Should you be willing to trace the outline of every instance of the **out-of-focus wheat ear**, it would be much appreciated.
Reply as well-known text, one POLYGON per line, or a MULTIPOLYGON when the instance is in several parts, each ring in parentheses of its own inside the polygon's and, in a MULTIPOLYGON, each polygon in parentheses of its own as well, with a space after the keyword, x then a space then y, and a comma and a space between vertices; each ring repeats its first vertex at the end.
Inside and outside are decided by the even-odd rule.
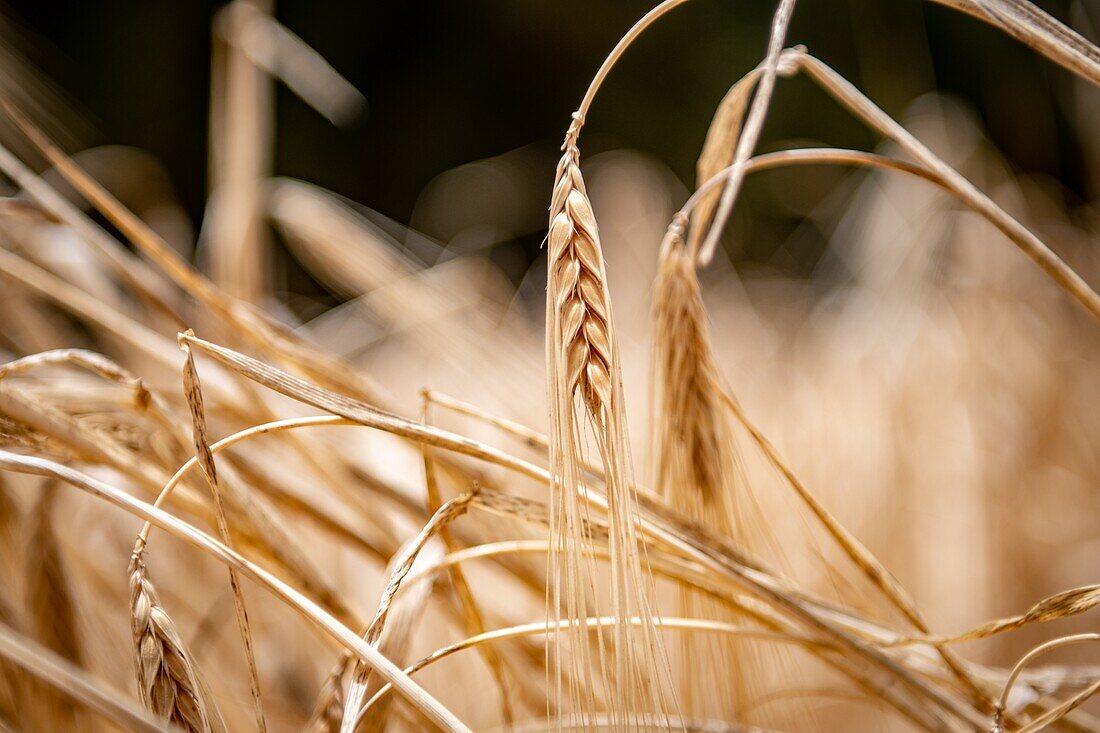
POLYGON ((174 623, 161 604, 155 589, 148 577, 144 557, 145 542, 139 538, 132 554, 129 569, 131 627, 136 656, 136 671, 140 697, 147 708, 156 715, 179 726, 188 733, 224 733, 225 727, 218 710, 206 692, 197 669, 174 623))
MULTIPOLYGON (((655 396, 652 443, 655 480, 666 501, 680 513, 727 538, 740 549, 748 551, 737 506, 747 489, 735 439, 726 413, 712 391, 716 370, 692 252, 684 240, 685 217, 677 215, 662 243, 653 299, 653 388, 655 396)), ((693 716, 710 715, 746 723, 742 712, 751 700, 751 682, 757 677, 751 648, 737 639, 713 639, 681 634, 677 675, 684 715, 693 716)), ((744 617, 729 605, 685 585, 679 593, 680 615, 741 621, 744 617)), ((732 157, 732 140, 728 152, 732 157)))
MULTIPOLYGON (((84 663, 83 646, 75 604, 70 591, 69 580, 52 521, 52 511, 58 492, 56 482, 50 481, 44 486, 40 497, 28 516, 28 534, 24 559, 24 596, 25 626, 30 636, 44 646, 80 668, 84 663)), ((28 713, 37 720, 34 727, 61 729, 88 730, 93 724, 84 707, 76 704, 68 697, 49 685, 36 681, 32 684, 35 701, 28 713)))
MULTIPOLYGON (((696 188, 700 187, 733 163, 734 155, 748 105, 763 69, 757 67, 744 76, 730 88, 717 107, 696 164, 696 188)), ((706 233, 713 219, 721 194, 721 187, 708 191, 700 197, 692 212, 688 240, 692 251, 698 251, 702 238, 706 233)))
POLYGON ((598 688, 605 689, 612 731, 631 730, 635 714, 666 714, 675 702, 663 644, 652 622, 647 580, 634 523, 637 511, 627 445, 621 379, 602 249, 596 222, 581 173, 577 141, 583 120, 579 113, 574 115, 557 169, 551 205, 548 241, 547 358, 550 416, 550 465, 552 476, 550 578, 547 613, 556 621, 581 619, 600 612, 600 598, 591 594, 597 580, 591 554, 592 538, 586 534, 580 491, 585 463, 581 434, 592 434, 604 468, 608 503, 610 594, 611 615, 619 620, 608 634, 597 632, 597 660, 591 661, 586 631, 576 624, 554 634, 551 683, 558 699, 586 720, 597 712, 598 688), (632 628, 627 619, 637 616, 644 622, 632 628))
POLYGON ((83 651, 74 603, 69 588, 69 581, 52 520, 52 511, 58 491, 55 482, 48 482, 29 517, 30 536, 25 564, 25 600, 29 619, 34 628, 34 635, 39 642, 79 666, 83 663, 83 651))
POLYGON ((693 251, 702 265, 708 264, 715 252, 723 229, 731 213, 745 175, 745 166, 757 144, 770 103, 780 65, 783 46, 794 9, 797 0, 779 0, 771 25, 767 54, 761 66, 761 74, 758 87, 741 130, 740 118, 736 120, 738 127, 734 163, 705 236, 693 251))
MULTIPOLYGON (((18 697, 23 671, 4 660, 0 660, 0 721, 6 722, 16 729, 20 729, 20 706, 18 697)), ((16 528, 20 519, 19 510, 11 496, 8 483, 4 477, 0 474, 0 546, 9 547, 17 546, 16 528)), ((14 592, 14 576, 11 553, 3 553, 0 557, 0 624, 14 626, 17 622, 17 611, 13 604, 14 592)))
MULTIPOLYGON (((438 509, 415 537, 406 542, 395 555, 388 568, 389 577, 380 599, 376 613, 363 636, 364 641, 376 648, 380 648, 388 619, 393 611, 394 602, 403 582, 422 551, 444 526, 465 514, 480 489, 477 485, 472 491, 449 500, 438 509)), ((344 733, 354 733, 361 720, 363 703, 367 696, 373 669, 358 661, 355 665, 347 691, 340 730, 344 733)), ((424 603, 419 603, 414 610, 423 609, 424 603)))
POLYGON ((316 704, 309 720, 303 729, 303 733, 339 733, 343 716, 344 701, 343 678, 351 657, 345 653, 326 676, 325 680, 319 692, 316 704))

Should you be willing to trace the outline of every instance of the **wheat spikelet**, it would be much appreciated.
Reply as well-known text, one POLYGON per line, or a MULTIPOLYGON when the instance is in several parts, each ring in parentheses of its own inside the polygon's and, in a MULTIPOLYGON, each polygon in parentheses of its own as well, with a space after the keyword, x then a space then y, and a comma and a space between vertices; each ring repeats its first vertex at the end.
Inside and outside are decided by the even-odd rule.
POLYGON ((132 555, 129 570, 132 630, 137 662, 136 669, 140 695, 146 706, 155 714, 179 726, 188 733, 217 733, 224 730, 219 713, 208 698, 196 668, 173 622, 161 605, 155 589, 147 576, 144 557, 144 542, 139 539, 132 555))
POLYGON ((597 710, 598 687, 605 691, 611 731, 624 731, 636 726, 635 714, 649 711, 663 716, 672 700, 663 649, 652 624, 643 566, 634 527, 636 508, 630 477, 619 370, 603 258, 597 226, 579 166, 577 139, 583 119, 577 114, 567 135, 553 190, 548 240, 547 349, 550 416, 550 463, 555 479, 551 516, 550 586, 548 590, 548 613, 556 620, 586 618, 591 606, 600 615, 600 598, 589 596, 597 578, 589 552, 593 538, 585 531, 585 513, 578 492, 582 487, 584 434, 590 428, 605 470, 609 528, 610 615, 620 620, 609 633, 598 632, 595 669, 585 632, 575 625, 567 632, 554 634, 552 686, 560 704, 566 702, 587 722, 597 710), (635 634, 627 620, 635 615, 645 620, 635 634))
MULTIPOLYGON (((683 240, 684 217, 678 214, 662 245, 659 268, 654 287, 654 383, 656 391, 653 448, 656 481, 668 503, 682 514, 745 547, 743 502, 751 501, 728 413, 714 392, 718 375, 691 250, 683 240)), ((731 638, 717 642, 691 635, 680 636, 679 680, 685 715, 716 715, 733 721, 753 698, 752 684, 760 670, 752 646, 731 638)), ((744 621, 732 607, 685 585, 680 592, 681 615, 744 621)))
POLYGON ((343 654, 339 661, 327 675, 319 693, 314 709, 309 720, 303 729, 303 733, 338 733, 343 717, 344 698, 343 683, 343 676, 349 660, 349 655, 343 654))

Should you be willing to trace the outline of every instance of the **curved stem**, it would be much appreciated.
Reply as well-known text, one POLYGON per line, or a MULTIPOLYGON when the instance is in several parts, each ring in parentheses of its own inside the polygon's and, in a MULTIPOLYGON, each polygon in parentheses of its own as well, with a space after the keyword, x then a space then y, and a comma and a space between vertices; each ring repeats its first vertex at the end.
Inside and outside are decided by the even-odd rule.
POLYGON ((948 187, 975 211, 985 217, 1012 240, 1022 252, 1051 277, 1060 287, 1077 300, 1095 317, 1100 318, 1100 295, 1031 231, 1005 211, 964 176, 936 155, 905 128, 880 108, 846 79, 826 64, 804 51, 796 50, 790 56, 792 62, 825 91, 869 127, 897 144, 917 161, 920 165, 943 180, 948 187))
MULTIPOLYGON (((582 623, 590 631, 617 626, 622 620, 616 617, 589 617, 581 620, 569 619, 524 624, 491 631, 471 637, 439 649, 404 670, 406 674, 411 675, 442 659, 467 649, 487 643, 545 634, 574 627, 582 623)), ((745 627, 723 622, 691 618, 662 617, 644 621, 662 629, 731 634, 758 640, 805 645, 817 645, 821 643, 812 638, 745 627)), ((390 692, 391 686, 387 684, 378 690, 362 709, 361 716, 390 692)), ((634 616, 626 621, 632 626, 641 626, 644 620, 634 616)))
POLYGON ((763 74, 757 85, 745 125, 738 138, 733 167, 729 171, 727 185, 723 190, 719 205, 706 236, 695 255, 699 266, 705 266, 712 259, 725 224, 731 212, 745 174, 745 164, 755 148, 761 132, 774 89, 784 43, 796 0, 780 0, 772 24, 767 53, 763 67, 763 74))
POLYGON ((0 450, 0 469, 58 479, 108 502, 169 532, 228 566, 247 576, 314 623, 369 665, 384 679, 393 684, 398 691, 438 728, 449 733, 473 733, 456 716, 404 673, 386 657, 313 601, 266 570, 250 561, 212 537, 174 516, 115 487, 55 462, 0 450))
MULTIPOLYGON (((872 167, 899 171, 925 179, 947 190, 951 190, 943 180, 933 173, 919 166, 882 155, 856 150, 833 148, 804 148, 772 152, 751 158, 745 165, 745 174, 795 165, 816 165, 833 164, 872 167)), ((729 177, 736 163, 714 175, 696 189, 678 212, 679 216, 687 217, 706 194, 729 177)))
POLYGON ((664 0, 636 22, 634 26, 624 35, 612 50, 594 76, 575 114, 582 125, 597 92, 611 69, 629 45, 647 28, 655 21, 669 11, 682 4, 688 0, 664 0))
MULTIPOLYGON (((1087 633, 1064 637, 1052 640, 1037 646, 1021 657, 1012 670, 1007 680, 996 706, 994 717, 993 732, 998 733, 1003 733, 1003 716, 1007 708, 1008 698, 1015 683, 1026 667, 1037 658, 1059 648, 1083 642, 1100 641, 1100 633, 1087 633)), ((1076 701, 1079 697, 1081 702, 1096 691, 1095 683, 1070 701, 1076 701)), ((1032 726, 1039 722, 1040 718, 1021 729, 1020 733, 1025 730, 1033 730, 1032 726)))
MULTIPOLYGON (((358 425, 353 421, 330 415, 284 419, 253 426, 223 438, 210 446, 211 453, 216 454, 222 450, 251 437, 301 427, 332 425, 358 425)), ((198 463, 198 458, 193 456, 179 468, 162 489, 152 505, 159 509, 189 471, 198 463)), ((139 533, 139 543, 145 544, 154 523, 147 521, 139 533)))

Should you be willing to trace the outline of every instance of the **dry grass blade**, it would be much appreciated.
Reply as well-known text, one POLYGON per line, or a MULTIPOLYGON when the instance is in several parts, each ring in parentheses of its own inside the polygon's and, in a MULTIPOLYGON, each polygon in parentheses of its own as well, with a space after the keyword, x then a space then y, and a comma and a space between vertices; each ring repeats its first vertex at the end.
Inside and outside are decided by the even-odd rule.
POLYGON ((1081 35, 1066 26, 1027 0, 932 0, 938 3, 970 14, 988 22, 1096 85, 1100 85, 1100 50, 1081 35))
POLYGON ((214 281, 234 297, 250 303, 262 303, 270 286, 267 233, 263 220, 263 182, 268 177, 272 164, 274 128, 274 84, 272 78, 252 60, 243 47, 249 28, 256 28, 255 16, 268 16, 273 5, 265 0, 234 0, 217 17, 215 25, 222 32, 215 35, 216 49, 211 78, 212 88, 210 155, 213 190, 209 206, 210 218, 207 241, 214 281), (224 38, 232 38, 236 43, 225 43, 224 38))
POLYGON ((91 219, 36 175, 4 147, 0 145, 0 170, 17 183, 30 198, 45 210, 67 224, 95 249, 121 281, 130 285, 139 296, 173 318, 177 322, 182 323, 172 304, 163 297, 164 287, 163 279, 142 260, 134 255, 91 221, 91 219))
MULTIPOLYGON (((743 726, 720 720, 701 720, 678 716, 673 716, 668 719, 675 728, 690 733, 782 733, 778 730, 749 726, 743 726)), ((507 731, 507 733, 542 733, 546 731, 559 731, 584 730, 588 723, 574 716, 558 716, 560 717, 527 721, 507 731)), ((650 716, 639 715, 636 729, 638 733, 667 730, 665 719, 656 719, 650 716)), ((608 729, 611 724, 607 716, 597 715, 592 719, 591 724, 597 731, 608 729)))
POLYGON ((216 16, 214 30, 226 43, 239 47, 253 64, 279 79, 304 101, 335 125, 342 125, 352 121, 366 108, 366 100, 350 83, 329 65, 321 55, 273 17, 261 11, 252 3, 232 3, 216 16))
POLYGON ((744 165, 750 158, 760 135, 774 88, 784 43, 796 0, 780 0, 772 24, 767 54, 762 67, 762 74, 742 132, 740 115, 729 121, 738 127, 737 145, 734 157, 734 166, 723 190, 721 198, 704 240, 693 252, 702 265, 708 264, 715 252, 721 235, 733 207, 745 174, 744 165))
MULTIPOLYGON (((991 729, 993 733, 1004 733, 1004 716, 1010 706, 1010 695, 1014 685, 1027 666, 1036 659, 1054 650, 1076 644, 1100 641, 1100 634, 1088 633, 1058 638, 1044 643, 1037 646, 1021 657, 1011 671, 996 705, 991 729)), ((1017 733, 1038 730, 1065 714, 1100 689, 1100 680, 1088 687, 1065 704, 1054 709, 1020 729, 1017 733)))
MULTIPOLYGON (((648 536, 698 562, 713 572, 728 576, 782 611, 803 620, 807 625, 846 648, 855 656, 899 680, 915 693, 933 704, 931 709, 921 714, 926 721, 944 711, 963 720, 975 719, 975 713, 962 702, 940 692, 882 653, 848 634, 829 619, 815 613, 772 579, 748 565, 721 540, 710 535, 700 528, 674 518, 661 506, 647 503, 644 511, 633 519, 648 536)), ((327 391, 256 360, 194 337, 183 337, 193 345, 222 363, 254 380, 286 395, 362 424, 422 443, 443 448, 502 466, 546 484, 551 483, 551 474, 545 470, 478 442, 378 410, 365 403, 327 391)), ((606 511, 609 499, 580 484, 577 490, 586 503, 606 511)), ((941 718, 925 727, 945 731, 947 723, 941 718)))
MULTIPOLYGON (((588 617, 577 620, 563 620, 556 622, 540 622, 524 624, 493 630, 477 636, 464 639, 437 650, 405 670, 411 675, 443 659, 463 651, 486 644, 532 636, 551 636, 562 627, 576 627, 586 633, 596 633, 605 628, 613 628, 624 623, 639 629, 650 624, 659 629, 738 636, 779 644, 816 645, 813 639, 704 619, 667 617, 658 619, 629 618, 624 620, 614 617, 588 617)), ((640 719, 650 715, 654 726, 658 725, 657 721, 665 721, 659 730, 666 730, 675 725, 673 716, 654 716, 640 710, 631 712, 631 730, 636 730, 640 719)), ((367 710, 384 698, 391 690, 387 684, 366 705, 367 710)), ((618 716, 605 714, 609 730, 619 725, 618 716)), ((590 726, 598 714, 590 716, 579 715, 575 718, 579 721, 588 720, 590 726)))
MULTIPOLYGON (((228 547, 232 547, 228 523, 226 517, 214 459, 208 438, 201 386, 192 353, 187 343, 181 341, 181 348, 185 355, 183 370, 183 391, 192 419, 194 444, 198 461, 214 500, 217 524, 222 542, 228 547)), ((237 572, 230 567, 229 575, 239 629, 244 647, 250 679, 250 686, 258 730, 262 733, 267 729, 262 703, 252 637, 247 611, 237 572)))
MULTIPOLYGON (((486 629, 484 618, 463 569, 458 565, 450 565, 449 570, 451 581, 462 608, 467 634, 471 636, 483 633, 486 629)), ((493 675, 500 694, 502 723, 506 726, 513 724, 515 718, 509 692, 502 658, 494 649, 487 647, 482 652, 482 657, 493 675)), ((425 446, 420 446, 424 470, 428 509, 434 514, 442 508, 442 500, 436 466, 431 450, 425 446)), ((456 542, 446 525, 439 527, 439 537, 448 554, 456 551, 456 542)), ((428 423, 431 400, 430 394, 426 389, 423 394, 421 421, 428 423)))
POLYGON ((1033 233, 1013 218, 973 184, 941 159, 849 82, 820 60, 803 52, 795 51, 790 58, 826 91, 871 127, 899 145, 925 168, 939 179, 976 211, 984 216, 1006 235, 1062 288, 1082 304, 1094 316, 1100 319, 1100 295, 1033 233))
POLYGON ((63 658, 18 634, 6 625, 0 623, 0 656, 25 670, 40 680, 119 725, 126 730, 148 733, 179 733, 179 728, 162 723, 128 702, 126 697, 117 691, 106 688, 91 679, 82 671, 63 658))
MULTIPOLYGON (((726 406, 746 430, 774 468, 782 475, 801 500, 851 560, 882 594, 919 630, 927 633, 928 627, 915 603, 907 592, 877 557, 841 524, 801 481, 762 432, 750 421, 738 402, 728 390, 722 388, 719 393, 726 406)), ((992 704, 988 694, 975 683, 962 665, 949 650, 940 648, 938 652, 956 677, 968 690, 975 702, 983 709, 989 709, 992 704)))
POLYGON ((214 733, 225 730, 219 713, 202 682, 200 674, 182 640, 174 623, 161 604, 154 586, 148 578, 144 556, 144 544, 139 542, 131 559, 129 570, 131 601, 131 625, 136 656, 136 670, 140 695, 150 712, 190 733, 214 733))
MULTIPOLYGON (((389 613, 397 593, 420 553, 441 528, 464 514, 477 492, 476 486, 474 491, 455 498, 441 506, 416 536, 407 543, 393 562, 393 568, 375 614, 364 635, 364 641, 373 646, 377 647, 382 636, 389 613)), ((362 664, 357 664, 345 699, 343 721, 341 728, 342 733, 353 733, 360 719, 362 704, 370 677, 371 668, 362 664)))
POLYGON ((202 550, 215 559, 245 574, 360 657, 388 681, 434 725, 447 733, 471 733, 469 728, 375 649, 320 606, 270 573, 194 527, 159 509, 97 479, 52 461, 19 455, 0 449, 0 469, 58 479, 147 521, 202 550))

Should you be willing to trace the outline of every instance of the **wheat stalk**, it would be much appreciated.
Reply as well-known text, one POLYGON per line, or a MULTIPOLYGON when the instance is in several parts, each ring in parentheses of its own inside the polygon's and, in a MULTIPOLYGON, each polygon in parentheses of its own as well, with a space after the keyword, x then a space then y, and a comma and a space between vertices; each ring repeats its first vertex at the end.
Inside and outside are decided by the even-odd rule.
MULTIPOLYGON (((470 729, 376 650, 319 605, 272 574, 211 537, 172 515, 119 489, 73 469, 45 459, 19 455, 0 449, 0 469, 55 478, 107 502, 177 536, 226 565, 230 566, 251 578, 369 664, 386 680, 394 684, 404 697, 423 712, 425 717, 441 730, 450 733, 469 733, 470 729)), ((139 535, 136 550, 143 551, 143 543, 139 535)), ((144 570, 139 567, 140 575, 144 577, 144 570)))

